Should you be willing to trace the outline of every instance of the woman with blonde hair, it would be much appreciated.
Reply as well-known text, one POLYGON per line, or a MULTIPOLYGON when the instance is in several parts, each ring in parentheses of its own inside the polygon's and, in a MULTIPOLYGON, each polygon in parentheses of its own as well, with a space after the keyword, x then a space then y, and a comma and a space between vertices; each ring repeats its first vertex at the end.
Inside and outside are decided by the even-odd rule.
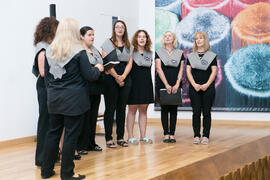
MULTIPOLYGON (((160 89, 166 89, 168 94, 176 94, 181 86, 181 82, 183 74, 184 64, 184 58, 183 51, 177 48, 177 40, 175 35, 172 31, 168 31, 163 34, 162 43, 161 41, 162 47, 157 50, 155 55, 156 69, 157 74, 156 78, 156 92, 157 98, 155 99, 160 99, 160 89)), ((164 136, 163 143, 175 143, 176 141, 174 136, 175 132, 177 117, 177 105, 161 105, 161 119, 164 132, 164 136), (170 122, 168 117, 170 113, 170 122)), ((181 99, 178 100, 181 101, 181 99)))
POLYGON ((213 104, 215 96, 215 80, 217 72, 217 63, 216 54, 210 50, 210 46, 207 34, 204 32, 197 32, 194 36, 194 43, 192 53, 188 54, 187 66, 186 69, 187 77, 190 83, 189 90, 189 94, 193 113, 192 120, 194 135, 193 143, 196 144, 202 143, 203 144, 209 144, 209 139, 211 124, 211 108, 213 104), (203 137, 201 140, 200 128, 201 130, 201 113, 203 113, 203 137))
POLYGON ((74 164, 73 159, 79 131, 80 124, 83 119, 83 115, 89 108, 89 101, 87 87, 87 81, 92 81, 97 80, 100 74, 100 71, 103 71, 103 65, 98 64, 93 67, 89 62, 87 54, 82 45, 80 38, 79 26, 78 22, 73 19, 67 18, 60 22, 54 39, 46 52, 45 63, 45 79, 47 87, 48 97, 48 110, 50 114, 50 119, 51 125, 46 139, 44 161, 42 164, 41 173, 42 178, 48 178, 54 175, 54 165, 56 157, 58 153, 58 144, 64 127, 65 129, 61 165, 61 180, 85 179, 85 175, 74 175, 74 164))
POLYGON ((154 102, 153 90, 153 86, 151 74, 152 58, 152 54, 151 47, 152 43, 149 34, 144 30, 138 30, 134 35, 132 40, 132 44, 134 48, 132 55, 129 60, 133 62, 132 69, 130 73, 132 84, 131 92, 130 93, 128 103, 127 125, 128 135, 128 142, 133 144, 137 144, 138 140, 133 136, 134 123, 137 110, 139 111, 139 119, 140 137, 140 141, 147 143, 152 143, 152 140, 146 137, 147 115, 147 111, 149 104, 154 102))

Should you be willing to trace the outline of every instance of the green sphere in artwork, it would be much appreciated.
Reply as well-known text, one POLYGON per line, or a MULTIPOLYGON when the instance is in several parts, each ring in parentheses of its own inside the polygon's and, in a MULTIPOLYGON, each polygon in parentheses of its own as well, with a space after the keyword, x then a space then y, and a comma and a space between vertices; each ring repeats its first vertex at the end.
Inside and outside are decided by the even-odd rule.
POLYGON ((169 11, 157 8, 155 8, 155 50, 159 49, 161 46, 161 42, 162 36, 165 32, 169 30, 173 32, 174 32, 176 26, 179 21, 177 15, 169 11))

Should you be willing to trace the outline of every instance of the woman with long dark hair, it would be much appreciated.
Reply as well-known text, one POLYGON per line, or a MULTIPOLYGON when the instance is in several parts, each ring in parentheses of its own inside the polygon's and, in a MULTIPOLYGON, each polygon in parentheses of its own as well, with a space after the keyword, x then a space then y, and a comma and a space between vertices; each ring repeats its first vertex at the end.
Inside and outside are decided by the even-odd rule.
POLYGON ((105 109, 104 118, 105 132, 106 146, 109 148, 115 148, 117 147, 113 141, 112 134, 114 115, 115 110, 116 112, 116 120, 117 130, 116 128, 117 136, 117 144, 123 147, 127 147, 128 143, 124 139, 125 121, 125 117, 126 107, 129 95, 132 82, 130 78, 129 73, 132 67, 132 63, 130 60, 130 43, 128 38, 127 27, 124 21, 119 20, 114 23, 113 28, 112 36, 103 43, 102 47, 102 57, 104 58, 113 51, 116 50, 118 59, 121 62, 113 68, 109 70, 109 74, 105 76, 105 89, 104 93, 105 103, 105 109))

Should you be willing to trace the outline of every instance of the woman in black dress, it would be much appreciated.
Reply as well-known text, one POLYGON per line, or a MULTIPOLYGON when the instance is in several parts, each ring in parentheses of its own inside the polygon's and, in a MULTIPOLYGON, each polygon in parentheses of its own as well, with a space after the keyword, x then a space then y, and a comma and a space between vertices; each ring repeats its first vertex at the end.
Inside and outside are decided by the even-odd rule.
MULTIPOLYGON (((105 109, 104 118, 105 132, 106 146, 109 148, 114 148, 118 147, 113 142, 112 134, 114 115, 115 110, 116 112, 116 122, 117 130, 116 128, 117 138, 117 144, 123 147, 128 147, 128 143, 124 139, 125 121, 125 117, 126 107, 131 87, 132 82, 129 73, 132 67, 132 62, 128 60, 130 60, 130 43, 128 39, 127 27, 124 21, 119 20, 114 23, 113 28, 112 37, 104 42, 102 46, 102 56, 103 58, 112 53, 116 50, 118 60, 121 62, 113 68, 109 70, 109 74, 105 76, 104 96, 105 102, 105 109)), ((116 58, 111 60, 117 60, 116 58)))
POLYGON ((103 71, 103 65, 98 64, 93 67, 89 62, 86 52, 83 47, 80 37, 78 22, 72 19, 65 19, 60 22, 54 39, 46 51, 45 64, 45 82, 47 87, 48 99, 48 110, 50 114, 50 129, 48 133, 45 145, 44 160, 41 169, 41 174, 42 178, 48 178, 54 175, 54 165, 58 151, 58 146, 63 128, 65 128, 64 138, 61 163, 61 173, 60 175, 62 180, 68 180, 83 179, 86 177, 82 175, 74 175, 74 164, 73 159, 79 133, 79 129, 80 125, 83 120, 84 114, 90 107, 88 91, 87 81, 94 81, 98 79, 100 75, 100 71, 103 71))
MULTIPOLYGON (((157 76, 156 83, 156 90, 157 100, 160 96, 160 89, 166 88, 168 94, 175 94, 181 86, 181 81, 183 73, 184 65, 184 58, 183 51, 177 49, 177 40, 175 34, 170 31, 164 33, 162 40, 162 47, 156 51, 155 59, 156 65, 157 76)), ((167 143, 172 142, 170 143, 175 143, 176 141, 174 136, 175 132, 177 117, 177 105, 161 105, 161 119, 164 132, 164 137, 163 142, 167 143), (170 122, 169 124, 168 116, 170 113, 170 122)), ((178 100, 181 101, 181 99, 178 100)))
POLYGON ((133 63, 132 68, 130 74, 132 82, 132 86, 128 102, 129 106, 128 107, 127 122, 128 138, 128 142, 133 144, 137 144, 138 140, 134 137, 133 133, 135 118, 137 110, 139 111, 139 119, 140 137, 140 141, 148 143, 152 143, 152 140, 146 137, 147 115, 147 110, 149 104, 154 102, 153 91, 153 86, 151 74, 152 58, 151 46, 152 44, 150 37, 145 30, 138 30, 133 37, 132 42, 134 49, 132 55, 130 59, 133 63))
POLYGON ((34 35, 34 46, 36 47, 34 63, 32 70, 33 74, 37 77, 37 81, 36 86, 38 98, 39 109, 39 113, 37 129, 37 139, 35 159, 35 166, 41 166, 43 161, 43 157, 44 147, 46 135, 49 129, 49 116, 47 104, 47 90, 45 86, 44 79, 44 67, 45 51, 46 49, 52 41, 55 35, 56 29, 59 22, 53 17, 44 17, 37 26, 34 35))
POLYGON ((217 72, 217 63, 216 54, 210 51, 210 46, 207 34, 204 32, 197 32, 194 37, 193 53, 188 54, 187 67, 186 66, 187 77, 190 83, 189 89, 189 93, 193 114, 192 118, 193 122, 194 139, 193 143, 198 145, 201 141, 202 144, 208 144, 211 126, 211 108, 213 104, 215 96, 215 80, 217 72), (203 137, 201 140, 200 128, 201 130, 201 113, 203 113, 203 137))
MULTIPOLYGON (((101 74, 98 80, 93 82, 88 82, 89 93, 90 105, 90 109, 86 112, 82 128, 81 133, 78 140, 78 153, 82 155, 88 154, 87 153, 87 151, 102 151, 102 148, 96 144, 95 139, 96 129, 96 125, 98 114, 99 107, 101 96, 104 90, 104 78, 103 74, 101 74)), ((103 61, 101 55, 98 50, 94 47, 93 42, 94 44, 94 31, 91 27, 87 26, 85 26, 80 29, 81 38, 83 42, 84 48, 85 48, 91 65, 94 66, 97 64, 103 64, 103 61)))

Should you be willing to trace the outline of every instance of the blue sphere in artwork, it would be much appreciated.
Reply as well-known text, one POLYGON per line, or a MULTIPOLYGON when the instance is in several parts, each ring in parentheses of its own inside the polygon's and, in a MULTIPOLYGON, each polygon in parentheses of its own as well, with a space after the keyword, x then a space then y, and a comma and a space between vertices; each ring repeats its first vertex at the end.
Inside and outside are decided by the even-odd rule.
POLYGON ((169 11, 175 14, 179 17, 181 16, 181 0, 156 0, 155 3, 155 7, 158 8, 169 11))
POLYGON ((228 18, 223 15, 220 14, 213 10, 208 8, 200 7, 201 8, 197 8, 192 11, 177 25, 175 33, 182 48, 187 49, 188 49, 192 48, 193 44, 193 39, 196 32, 202 31, 207 33, 210 41, 210 46, 217 44, 224 39, 228 38, 230 34, 230 22, 228 18))
POLYGON ((167 6, 172 3, 178 0, 155 0, 155 6, 158 7, 162 7, 167 6))
POLYGON ((242 48, 234 52, 230 58, 225 65, 224 69, 228 80, 234 89, 240 93, 251 96, 260 97, 270 97, 270 44, 257 44, 255 45, 250 45, 242 48))

